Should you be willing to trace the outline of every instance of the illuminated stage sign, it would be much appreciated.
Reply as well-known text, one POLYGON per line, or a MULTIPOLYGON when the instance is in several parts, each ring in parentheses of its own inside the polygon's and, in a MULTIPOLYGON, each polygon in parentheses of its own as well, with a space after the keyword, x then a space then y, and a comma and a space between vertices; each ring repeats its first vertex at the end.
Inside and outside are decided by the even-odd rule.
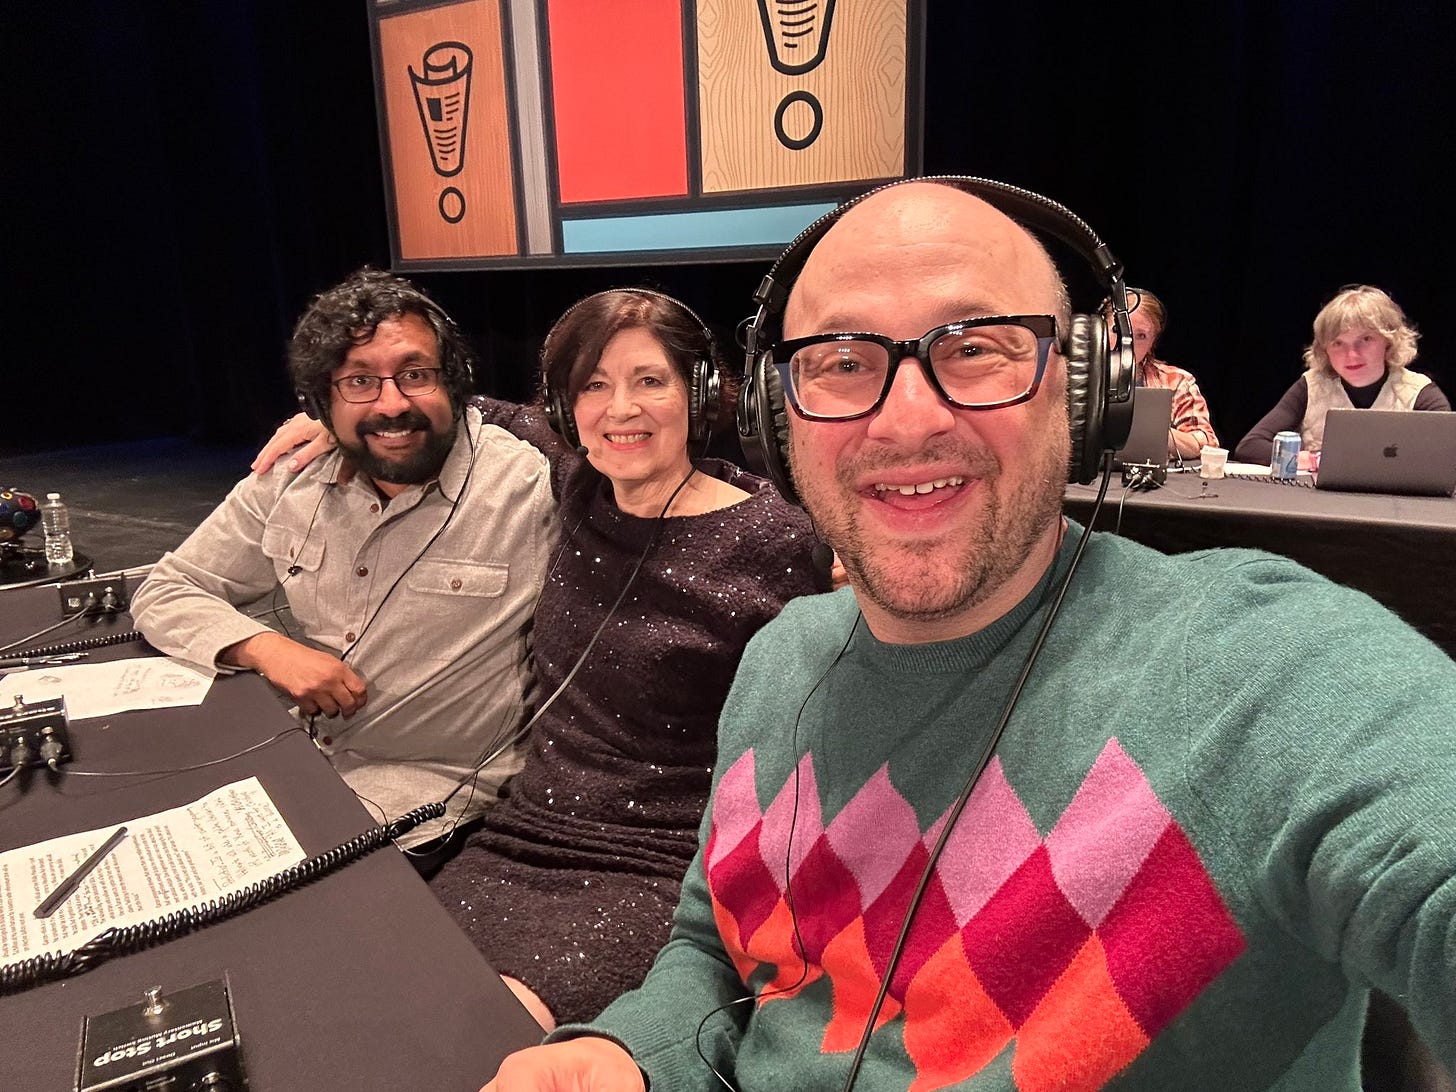
POLYGON ((919 0, 462 0, 452 3, 375 0, 371 6, 375 74, 395 265, 407 269, 639 264, 769 258, 818 215, 876 183, 919 172, 923 39, 919 0))

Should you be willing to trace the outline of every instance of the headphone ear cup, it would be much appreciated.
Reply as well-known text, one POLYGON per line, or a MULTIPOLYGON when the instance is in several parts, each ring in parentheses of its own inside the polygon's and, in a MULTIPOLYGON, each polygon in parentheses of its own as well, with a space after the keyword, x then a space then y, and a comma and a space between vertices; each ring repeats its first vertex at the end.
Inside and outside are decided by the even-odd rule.
POLYGON ((457 373, 449 384, 449 393, 453 401, 453 407, 457 414, 463 413, 466 405, 476 394, 475 379, 472 365, 468 359, 460 361, 460 367, 457 373))
POLYGON ((579 436, 572 413, 565 405, 564 401, 556 391, 548 386, 545 399, 545 414, 549 425, 572 449, 581 447, 579 436))
POLYGON ((1090 483, 1099 475, 1103 454, 1117 450, 1126 443, 1131 428, 1132 398, 1119 402, 1113 399, 1119 383, 1112 370, 1131 367, 1131 351, 1111 350, 1107 326, 1102 315, 1073 315, 1067 346, 1067 394, 1071 451, 1069 461, 1069 479, 1080 484, 1090 483))
POLYGON ((1106 326, 1100 316, 1079 314, 1072 316, 1066 351, 1066 388, 1069 429, 1071 442, 1068 472, 1071 481, 1082 484, 1092 481, 1097 475, 1103 449, 1103 424, 1108 386, 1106 326))
POLYGON ((314 419, 329 424, 328 417, 324 408, 316 395, 304 390, 297 390, 296 393, 300 410, 314 419))
POLYGON ((688 374, 688 438, 690 443, 695 444, 701 440, 705 430, 703 403, 705 386, 703 361, 695 360, 688 374))
POLYGON ((738 430, 746 461, 753 472, 769 479, 788 502, 802 506, 788 467, 788 411, 777 369, 772 366, 768 352, 757 355, 739 393, 738 416, 738 430))
POLYGON ((695 361, 689 373, 689 441, 695 444, 705 440, 719 415, 719 402, 721 395, 721 379, 712 359, 700 359, 695 361))

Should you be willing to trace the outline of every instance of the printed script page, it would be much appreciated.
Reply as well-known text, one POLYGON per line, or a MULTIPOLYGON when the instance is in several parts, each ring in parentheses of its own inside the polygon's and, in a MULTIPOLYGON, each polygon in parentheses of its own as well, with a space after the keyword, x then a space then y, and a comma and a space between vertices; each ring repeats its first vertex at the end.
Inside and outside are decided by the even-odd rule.
POLYGON ((110 927, 133 925, 231 894, 305 859, 303 851, 256 776, 223 787, 188 805, 87 832, 65 836, 0 854, 0 964, 10 964, 39 954, 72 950, 110 927), (35 908, 122 824, 128 832, 51 916, 37 919, 35 908))

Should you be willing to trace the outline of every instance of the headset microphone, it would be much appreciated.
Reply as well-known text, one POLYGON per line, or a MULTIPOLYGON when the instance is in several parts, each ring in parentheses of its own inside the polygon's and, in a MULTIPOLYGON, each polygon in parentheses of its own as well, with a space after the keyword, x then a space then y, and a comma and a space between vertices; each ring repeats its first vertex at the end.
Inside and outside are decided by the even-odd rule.
POLYGON ((575 448, 575 451, 578 456, 585 458, 589 453, 588 448, 583 443, 578 443, 575 448))

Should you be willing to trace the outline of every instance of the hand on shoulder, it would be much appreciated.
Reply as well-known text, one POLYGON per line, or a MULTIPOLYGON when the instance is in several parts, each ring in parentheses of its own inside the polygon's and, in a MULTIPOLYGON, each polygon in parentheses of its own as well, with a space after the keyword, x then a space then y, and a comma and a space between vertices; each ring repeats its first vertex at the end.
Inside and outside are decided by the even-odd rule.
POLYGON ((287 464, 287 469, 296 472, 307 466, 316 458, 333 450, 337 443, 334 437, 322 423, 303 413, 298 413, 280 426, 266 443, 249 468, 258 476, 267 473, 278 459, 296 448, 287 464))

